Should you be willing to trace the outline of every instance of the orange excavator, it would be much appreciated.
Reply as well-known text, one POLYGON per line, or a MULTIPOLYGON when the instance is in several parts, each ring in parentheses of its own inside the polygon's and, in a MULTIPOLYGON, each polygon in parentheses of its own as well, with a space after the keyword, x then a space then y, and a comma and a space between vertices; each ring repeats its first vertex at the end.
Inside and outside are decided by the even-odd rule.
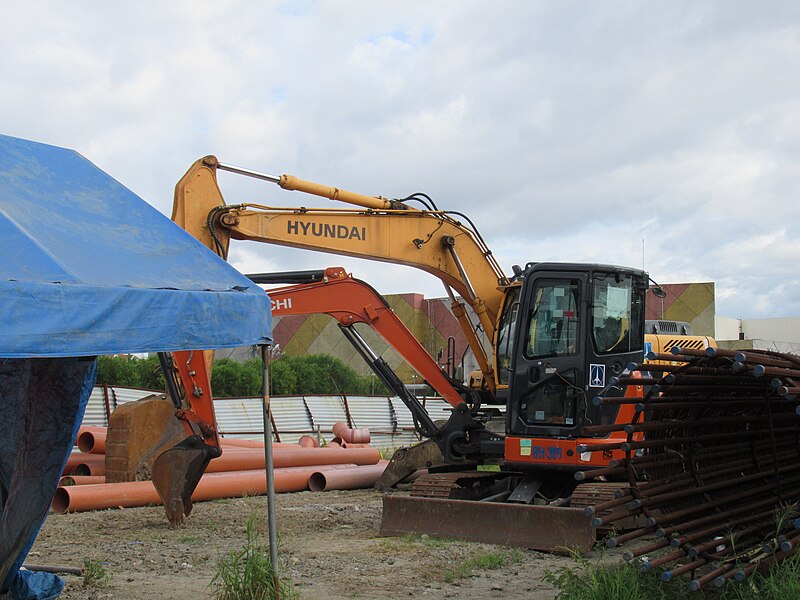
MULTIPOLYGON (((194 163, 176 187, 173 219, 222 257, 227 257, 230 239, 253 240, 414 266, 440 278, 480 368, 467 390, 460 389, 450 420, 428 433, 429 442, 397 452, 392 478, 399 481, 404 473, 437 461, 448 466, 446 471, 418 481, 416 496, 387 495, 384 502, 384 531, 395 532, 404 520, 431 529, 445 517, 454 527, 433 533, 460 536, 463 524, 480 517, 485 525, 462 537, 549 549, 557 545, 586 546, 594 536, 582 510, 565 507, 576 488, 575 472, 607 467, 610 461, 624 459, 624 452, 611 447, 627 436, 620 425, 631 421, 631 403, 593 402, 594 396, 642 395, 642 386, 617 384, 620 376, 638 377, 626 370, 629 363, 642 362, 645 343, 644 307, 649 277, 642 270, 601 264, 535 263, 513 268, 514 276, 506 277, 477 230, 463 213, 439 210, 424 193, 397 200, 363 195, 286 176, 273 176, 222 164, 214 157, 206 157, 194 163), (276 183, 281 187, 356 205, 357 209, 290 208, 251 204, 226 205, 217 184, 217 171, 231 171, 276 183), (500 472, 474 471, 479 464, 499 464, 500 472), (505 406, 504 416, 486 406, 505 406), (494 500, 477 503, 465 499, 494 500)), ((198 475, 191 470, 202 468, 216 451, 213 417, 198 408, 211 405, 210 391, 197 383, 209 361, 176 353, 175 363, 183 379, 185 404, 175 413, 193 436, 158 458, 152 472, 165 503, 185 508, 198 475)))

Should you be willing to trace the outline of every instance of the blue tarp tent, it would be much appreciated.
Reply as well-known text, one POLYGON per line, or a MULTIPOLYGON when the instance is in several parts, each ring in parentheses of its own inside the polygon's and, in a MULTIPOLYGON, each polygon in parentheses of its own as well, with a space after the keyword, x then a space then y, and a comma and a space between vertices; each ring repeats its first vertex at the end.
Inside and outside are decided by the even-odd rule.
POLYGON ((272 332, 268 295, 152 207, 74 151, 0 135, 0 289, 0 593, 9 591, 14 598, 45 597, 59 594, 58 584, 48 591, 34 583, 26 588, 26 578, 19 568, 43 520, 94 383, 96 355, 105 354, 220 348, 269 343, 272 332))

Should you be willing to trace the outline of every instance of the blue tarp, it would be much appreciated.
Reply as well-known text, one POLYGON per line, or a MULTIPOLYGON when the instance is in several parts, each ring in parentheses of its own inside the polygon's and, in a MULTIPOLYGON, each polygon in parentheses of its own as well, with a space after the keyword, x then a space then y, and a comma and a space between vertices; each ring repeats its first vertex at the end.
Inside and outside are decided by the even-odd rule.
POLYGON ((95 380, 96 355, 231 347, 269 343, 271 334, 269 299, 264 292, 156 210, 74 151, 0 135, 0 334, 0 595, 7 592, 14 599, 38 599, 58 596, 62 583, 52 575, 34 576, 18 571, 43 521, 95 380))
POLYGON ((0 316, 0 357, 71 356, 228 347, 266 343, 272 329, 264 292, 159 212, 74 151, 0 135, 0 316))

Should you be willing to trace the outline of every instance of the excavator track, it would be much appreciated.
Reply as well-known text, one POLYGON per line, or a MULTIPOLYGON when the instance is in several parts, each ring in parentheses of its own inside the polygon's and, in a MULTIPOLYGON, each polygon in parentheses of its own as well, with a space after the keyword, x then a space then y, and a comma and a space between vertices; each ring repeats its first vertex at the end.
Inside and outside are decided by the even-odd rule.
MULTIPOLYGON (((624 482, 594 482, 579 484, 572 493, 570 507, 584 510, 589 507, 593 507, 616 499, 616 492, 621 489, 628 489, 628 484, 624 482)), ((598 533, 605 534, 613 531, 619 532, 637 529, 644 526, 644 519, 637 516, 633 516, 615 521, 613 527, 609 525, 602 525, 597 528, 598 533)), ((603 518, 613 513, 616 508, 609 508, 598 512, 596 516, 603 518)))
POLYGON ((499 479, 507 475, 503 473, 478 471, 468 471, 466 472, 457 472, 435 473, 422 476, 413 483, 410 495, 416 497, 458 499, 479 499, 485 488, 493 484, 499 479))

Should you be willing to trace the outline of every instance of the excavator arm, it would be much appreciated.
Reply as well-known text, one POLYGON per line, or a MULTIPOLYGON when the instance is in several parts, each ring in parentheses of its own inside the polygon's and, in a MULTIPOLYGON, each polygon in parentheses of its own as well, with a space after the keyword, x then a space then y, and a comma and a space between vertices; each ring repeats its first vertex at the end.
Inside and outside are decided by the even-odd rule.
POLYGON ((192 509, 191 496, 211 459, 220 456, 222 452, 216 425, 211 388, 211 364, 213 351, 180 351, 172 354, 160 353, 159 358, 166 380, 168 394, 175 408, 175 415, 187 436, 182 441, 158 455, 154 461, 151 474, 153 483, 163 503, 169 522, 173 525, 181 524, 192 509))
POLYGON ((418 469, 468 462, 471 457, 462 455, 464 430, 472 431, 479 436, 490 435, 472 415, 478 407, 478 394, 467 387, 450 380, 385 301, 381 295, 365 282, 355 279, 339 266, 317 272, 289 273, 274 273, 248 276, 254 281, 263 284, 297 282, 301 276, 307 278, 308 282, 269 290, 274 316, 282 316, 325 313, 336 319, 343 333, 376 374, 399 396, 412 413, 418 432, 429 440, 397 452, 376 485, 378 489, 389 489, 418 469), (354 327, 358 323, 366 324, 378 333, 453 407, 454 421, 440 426, 434 423, 421 403, 410 393, 386 362, 374 353, 354 327), (475 401, 471 408, 467 406, 459 391, 475 401))
MULTIPOLYGON (((368 284, 349 275, 340 267, 329 267, 322 272, 321 281, 269 289, 273 313, 276 317, 324 313, 334 318, 342 328, 349 329, 358 323, 365 324, 374 330, 404 358, 451 406, 455 407, 465 400, 456 389, 457 384, 451 381, 377 291, 368 284)), ((282 279, 282 274, 248 275, 256 283, 267 284, 282 279)))
POLYGON ((459 219, 468 220, 460 214, 434 209, 416 209, 401 201, 363 195, 298 179, 289 175, 272 176, 223 165, 212 155, 195 162, 176 186, 173 219, 224 258, 227 254, 230 239, 251 240, 417 267, 432 274, 443 282, 453 304, 453 308, 482 371, 485 384, 493 394, 495 382, 492 358, 483 345, 463 304, 456 297, 456 293, 468 301, 488 339, 492 340, 508 280, 475 228, 464 225, 459 219), (225 205, 217 183, 217 170, 230 170, 270 181, 287 190, 295 190, 355 205, 362 209, 329 209, 272 207, 258 204, 225 205))

